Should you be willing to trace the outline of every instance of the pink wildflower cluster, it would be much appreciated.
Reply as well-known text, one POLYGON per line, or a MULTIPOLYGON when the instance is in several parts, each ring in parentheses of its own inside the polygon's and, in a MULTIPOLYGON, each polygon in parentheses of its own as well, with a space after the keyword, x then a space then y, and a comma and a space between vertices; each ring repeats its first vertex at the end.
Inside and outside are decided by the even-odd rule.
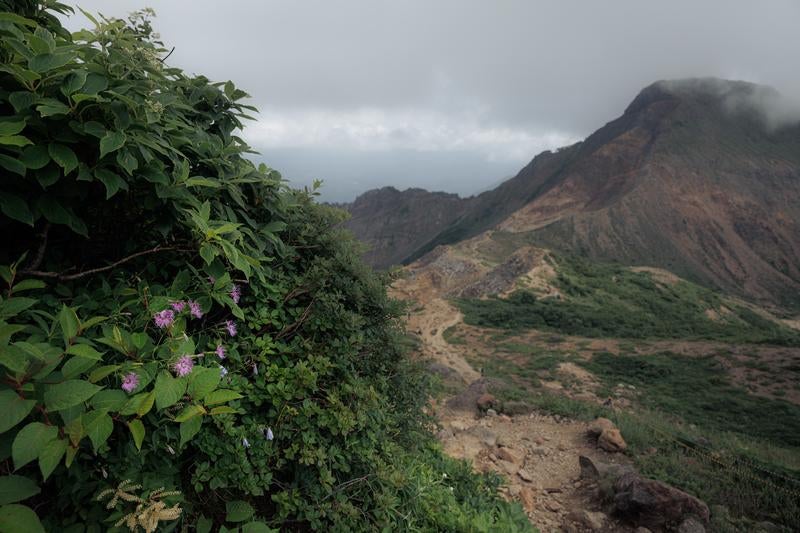
POLYGON ((227 320, 225 324, 225 327, 228 333, 231 337, 236 336, 237 332, 237 327, 235 321, 231 320, 227 320))
POLYGON ((124 376, 121 387, 125 392, 130 393, 138 387, 139 383, 139 379, 138 375, 134 372, 130 372, 124 376))
POLYGON ((174 363, 173 368, 175 372, 178 377, 182 377, 188 375, 193 370, 194 363, 191 357, 186 354, 178 359, 178 361, 174 363))
POLYGON ((188 302, 189 307, 191 315, 196 318, 202 318, 203 314, 200 304, 196 301, 193 300, 188 302))
POLYGON ((239 303, 241 295, 241 291, 239 286, 235 284, 234 284, 230 292, 230 296, 236 305, 237 304, 239 303))
POLYGON ((226 351, 223 345, 222 344, 218 344, 215 351, 219 359, 225 359, 226 357, 226 351))
POLYGON ((163 329, 169 327, 173 324, 175 317, 173 310, 170 309, 166 309, 159 312, 154 315, 154 319, 156 326, 163 329))
POLYGON ((169 303, 171 308, 172 309, 166 309, 155 314, 154 318, 156 325, 160 328, 166 328, 172 325, 175 319, 175 313, 181 313, 188 307, 192 316, 196 318, 202 318, 203 314, 202 308, 198 302, 193 300, 188 301, 180 300, 169 303))

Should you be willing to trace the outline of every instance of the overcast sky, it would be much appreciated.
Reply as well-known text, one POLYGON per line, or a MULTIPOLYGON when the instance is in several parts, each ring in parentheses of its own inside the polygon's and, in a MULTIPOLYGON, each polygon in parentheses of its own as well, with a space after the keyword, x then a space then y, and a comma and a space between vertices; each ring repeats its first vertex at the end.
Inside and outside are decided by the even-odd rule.
MULTIPOLYGON (((367 189, 390 184, 402 188, 413 186, 469 194, 483 190, 514 174, 539 152, 575 142, 619 115, 640 89, 656 80, 696 76, 716 76, 770 84, 785 93, 800 93, 800 2, 793 0, 648 1, 430 0, 84 0, 77 5, 92 12, 121 17, 135 9, 152 6, 158 14, 154 26, 169 47, 176 46, 169 63, 216 80, 231 80, 252 95, 252 103, 260 109, 257 122, 248 125, 243 136, 261 153, 261 159, 296 184, 308 183, 314 178, 324 179, 323 199, 344 201, 367 189)), ((89 24, 78 14, 67 24, 73 29, 89 24)))

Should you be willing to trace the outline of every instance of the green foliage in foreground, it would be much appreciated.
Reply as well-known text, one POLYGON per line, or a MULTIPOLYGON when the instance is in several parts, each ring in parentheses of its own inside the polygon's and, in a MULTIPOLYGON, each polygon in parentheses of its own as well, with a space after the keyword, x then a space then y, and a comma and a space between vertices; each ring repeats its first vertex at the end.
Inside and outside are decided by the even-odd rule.
POLYGON ((560 258, 556 267, 558 272, 557 285, 566 298, 539 298, 528 291, 517 291, 506 299, 499 298, 463 300, 458 302, 468 324, 515 330, 537 328, 590 337, 701 339, 800 346, 800 333, 764 318, 746 308, 738 307, 720 320, 713 320, 706 315, 706 310, 719 310, 723 302, 717 293, 686 281, 669 284, 658 283, 647 272, 635 272, 620 266, 594 263, 578 258, 560 258))
POLYGON ((146 16, 136 15, 128 22, 100 19, 95 30, 69 35, 35 2, 22 2, 17 13, 0 12, 0 233, 0 379, 0 532, 13 531, 214 530, 251 532, 295 530, 529 531, 522 510, 496 497, 496 479, 473 476, 466 465, 443 458, 433 444, 422 409, 427 397, 421 372, 404 357, 399 305, 386 297, 385 282, 359 261, 357 245, 337 229, 341 213, 315 203, 311 193, 286 189, 277 173, 242 157, 250 148, 235 135, 248 108, 239 101, 247 95, 231 83, 215 84, 167 66, 146 16))

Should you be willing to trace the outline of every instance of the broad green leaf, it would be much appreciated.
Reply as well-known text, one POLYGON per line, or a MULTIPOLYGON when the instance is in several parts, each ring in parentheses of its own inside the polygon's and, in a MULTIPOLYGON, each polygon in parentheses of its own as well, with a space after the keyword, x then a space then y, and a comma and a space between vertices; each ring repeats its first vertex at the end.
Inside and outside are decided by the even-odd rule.
POLYGON ((66 439, 54 439, 44 446, 39 455, 39 468, 45 481, 56 467, 65 453, 68 444, 66 439))
POLYGON ((83 380, 68 380, 61 383, 50 386, 46 391, 44 395, 44 401, 49 411, 56 411, 72 407, 88 400, 103 388, 83 380))
POLYGON ((40 489, 34 481, 26 477, 14 475, 9 475, 0 477, 0 505, 4 505, 21 501, 40 493, 40 489))
POLYGON ((138 160, 129 150, 125 149, 118 152, 116 158, 119 165, 130 175, 138 168, 138 160))
MULTIPOLYGON (((129 398, 124 407, 120 409, 119 413, 123 415, 130 415, 137 414, 146 404, 145 402, 149 401, 148 398, 151 394, 151 392, 143 391, 129 398)), ((143 385, 140 383, 138 389, 142 389, 143 385)))
POLYGON ((72 60, 72 55, 67 53, 44 53, 42 54, 38 54, 28 61, 28 66, 33 72, 42 73, 64 66, 72 60))
POLYGON ((121 148, 125 144, 126 138, 125 133, 120 131, 108 131, 100 141, 100 158, 104 157, 106 154, 111 153, 121 148))
POLYGON ((116 412, 123 408, 127 403, 129 399, 127 394, 123 391, 118 389, 105 389, 107 390, 102 390, 92 397, 90 404, 94 409, 116 412))
POLYGON ((127 182, 115 173, 105 168, 102 168, 95 170, 95 177, 104 184, 106 191, 106 199, 110 199, 112 197, 121 189, 127 190, 128 188, 127 182))
POLYGON ((86 344, 75 344, 67 347, 66 353, 89 359, 96 361, 100 361, 103 355, 92 347, 86 344))
POLYGON ((21 373, 27 370, 30 361, 30 357, 28 353, 16 345, 2 346, 2 356, 0 356, 0 365, 2 365, 9 369, 13 373, 21 373))
POLYGON ((203 398, 217 387, 221 378, 219 369, 196 366, 189 377, 188 393, 194 399, 199 400, 203 398))
POLYGON ((211 264, 215 258, 218 252, 214 246, 208 243, 202 243, 200 250, 200 254, 202 258, 203 258, 207 265, 211 264))
POLYGON ((68 469, 70 467, 78 451, 78 447, 69 446, 66 448, 65 461, 65 465, 68 469))
POLYGON ((0 121, 0 136, 14 135, 21 132, 25 128, 25 124, 26 124, 24 120, 6 120, 4 121, 0 121))
POLYGON ((20 297, 12 297, 0 302, 0 319, 6 319, 17 316, 22 312, 36 304, 37 300, 32 298, 20 297))
POLYGON ((95 95, 100 92, 106 90, 108 86, 108 81, 106 77, 97 73, 89 73, 81 91, 82 94, 91 95, 95 95))
POLYGON ((154 404, 155 400, 155 392, 151 391, 143 398, 136 412, 136 415, 143 416, 149 412, 152 408, 154 404))
POLYGON ((11 157, 4 154, 0 154, 0 166, 11 172, 12 172, 21 176, 25 176, 27 170, 25 165, 17 159, 11 157))
POLYGON ((48 147, 44 145, 36 145, 32 146, 29 146, 23 149, 19 159, 27 168, 36 170, 45 167, 50 160, 50 156, 48 151, 48 147))
POLYGON ((81 416, 77 416, 69 421, 63 428, 64 432, 68 437, 73 446, 77 446, 81 439, 86 435, 81 416))
POLYGON ((62 305, 62 309, 59 313, 59 323, 61 327, 63 339, 64 339, 65 346, 69 346, 72 339, 78 334, 80 323, 76 313, 72 308, 62 305))
POLYGON ((172 377, 167 371, 162 370, 157 377, 154 389, 157 408, 161 410, 177 403, 184 394, 187 386, 187 380, 172 377))
POLYGON ((0 21, 6 21, 18 25, 36 28, 39 24, 32 20, 10 12, 0 12, 0 21))
POLYGON ((214 408, 208 413, 212 416, 223 414, 227 414, 236 413, 237 410, 229 406, 219 406, 214 408))
POLYGON ((21 197, 8 193, 0 192, 0 211, 10 218, 31 226, 33 226, 33 215, 27 203, 21 197))
MULTIPOLYGON (((42 169, 39 170, 34 173, 36 179, 42 187, 46 189, 58 182, 61 177, 62 173, 56 163, 52 165, 48 165, 42 169)), ((69 216, 67 211, 62 208, 64 214, 60 217, 61 223, 68 224, 69 216)), ((51 216, 47 218, 53 218, 51 216)))
POLYGON ((65 176, 70 173, 70 172, 78 167, 78 158, 71 148, 59 143, 50 143, 48 149, 49 155, 59 166, 63 168, 65 176))
POLYGON ((49 426, 39 422, 31 422, 20 430, 13 442, 12 447, 12 459, 16 470, 38 457, 41 451, 46 444, 58 437, 58 430, 56 426, 49 426))
POLYGON ((141 420, 137 419, 134 419, 128 422, 128 426, 134 439, 134 442, 138 450, 141 450, 142 443, 145 435, 145 429, 143 424, 141 420))
POLYGON ((37 105, 36 109, 42 117, 47 117, 61 115, 65 115, 70 112, 70 108, 66 105, 60 102, 51 99, 46 102, 41 103, 37 105))
POLYGON ((206 413, 206 410, 202 406, 198 405, 190 405, 186 407, 176 416, 175 421, 178 422, 184 422, 192 418, 206 413))
POLYGON ((103 411, 94 410, 83 415, 83 422, 86 432, 92 443, 95 452, 107 441, 113 430, 113 421, 109 415, 103 411))
POLYGON ((231 522, 242 522, 251 518, 254 513, 253 507, 246 501, 237 500, 235 501, 226 502, 226 521, 231 522))
POLYGON ((96 316, 80 323, 80 331, 85 331, 94 326, 108 320, 108 316, 96 316))
POLYGON ((97 364, 96 360, 89 359, 77 356, 73 356, 63 366, 61 370, 64 378, 69 379, 75 378, 86 372, 91 368, 97 364))
POLYGON ((220 389, 213 391, 204 397, 203 402, 206 405, 213 405, 227 402, 232 400, 242 398, 241 394, 235 391, 227 389, 220 389))
POLYGON ((35 30, 33 35, 28 37, 30 46, 38 53, 54 52, 56 47, 55 39, 52 34, 48 30, 41 26, 38 26, 35 30))
POLYGON ((38 100, 38 95, 35 93, 27 91, 15 91, 10 94, 8 98, 16 113, 29 108, 38 100))
POLYGON ((33 143, 26 137, 19 135, 9 135, 7 136, 0 136, 0 145, 13 146, 22 147, 33 143))
MULTIPOLYGON (((11 504, 0 507, 0 533, 46 533, 36 513, 27 506, 16 504, 11 504)), ((5 13, 0 13, 1 16, 5 13)))
POLYGON ((180 424, 180 446, 182 446, 193 438, 200 430, 202 423, 202 417, 196 416, 180 424))
POLYGON ((27 290, 40 289, 45 287, 46 285, 42 280, 34 279, 25 279, 14 285, 12 292, 16 293, 27 290))
POLYGON ((213 525, 213 521, 205 516, 200 516, 195 525, 196 533, 211 533, 213 525))
POLYGON ((90 382, 95 383, 113 373, 119 369, 121 365, 106 365, 98 368, 92 371, 88 378, 90 382))
POLYGON ((222 183, 218 180, 211 179, 199 176, 195 176, 187 179, 184 183, 186 187, 203 187, 218 188, 222 187, 222 183))
POLYGON ((106 129, 104 125, 98 122, 94 121, 89 121, 83 124, 84 131, 88 134, 98 138, 102 138, 106 133, 106 129))
POLYGON ((0 392, 0 429, 0 433, 7 431, 24 419, 34 407, 36 403, 35 400, 24 399, 15 392, 11 390, 4 390, 0 392))
POLYGON ((82 69, 78 70, 74 70, 69 74, 67 75, 62 83, 61 90, 62 94, 68 96, 76 92, 82 88, 87 78, 87 71, 82 69))

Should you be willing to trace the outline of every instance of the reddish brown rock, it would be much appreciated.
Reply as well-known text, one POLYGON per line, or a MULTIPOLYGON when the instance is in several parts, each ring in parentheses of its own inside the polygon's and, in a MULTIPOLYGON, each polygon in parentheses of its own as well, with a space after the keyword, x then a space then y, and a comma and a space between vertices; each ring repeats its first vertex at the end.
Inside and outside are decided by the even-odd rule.
POLYGON ((617 512, 638 526, 642 526, 658 531, 684 523, 688 518, 693 517, 707 526, 710 515, 708 507, 704 502, 693 496, 659 481, 641 477, 635 473, 628 473, 619 478, 614 485, 614 504, 617 512))
POLYGON ((535 499, 533 491, 528 487, 521 487, 519 494, 519 500, 526 512, 532 512, 535 507, 535 499))
POLYGON ((604 429, 598 439, 598 446, 602 449, 609 452, 621 452, 627 449, 627 444, 618 429, 614 428, 615 429, 604 429))
POLYGON ((479 410, 484 411, 495 408, 498 404, 497 399, 493 395, 488 393, 484 393, 476 399, 476 404, 479 410))
POLYGON ((607 429, 616 429, 615 424, 610 420, 606 418, 600 417, 592 422, 589 426, 587 432, 589 436, 595 437, 599 437, 602 432, 607 429))

